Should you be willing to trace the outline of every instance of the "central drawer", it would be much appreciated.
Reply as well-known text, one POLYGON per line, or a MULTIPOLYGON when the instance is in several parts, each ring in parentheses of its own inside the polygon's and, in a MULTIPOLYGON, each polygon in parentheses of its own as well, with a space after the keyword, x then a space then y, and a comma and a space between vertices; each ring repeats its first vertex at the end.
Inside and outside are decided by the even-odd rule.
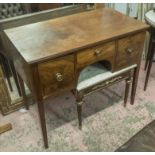
POLYGON ((84 50, 77 53, 77 67, 78 69, 82 69, 88 65, 92 64, 96 62, 103 61, 103 60, 108 61, 110 62, 112 67, 113 67, 115 56, 115 42, 113 42, 115 41, 111 42, 100 45, 84 50))
POLYGON ((68 55, 70 56, 65 56, 61 58, 59 58, 55 60, 42 63, 38 65, 38 71, 39 73, 42 90, 43 96, 47 96, 51 94, 51 93, 54 95, 58 93, 60 93, 64 91, 72 89, 74 84, 74 56, 72 55, 68 55))

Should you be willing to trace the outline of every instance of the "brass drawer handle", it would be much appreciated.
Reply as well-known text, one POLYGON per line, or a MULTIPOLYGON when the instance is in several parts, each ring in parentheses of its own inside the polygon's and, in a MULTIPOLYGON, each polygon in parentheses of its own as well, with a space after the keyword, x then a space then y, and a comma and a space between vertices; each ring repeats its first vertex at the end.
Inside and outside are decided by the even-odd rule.
POLYGON ((99 56, 101 53, 101 51, 97 49, 96 49, 94 54, 96 55, 94 56, 99 56))
POLYGON ((60 73, 56 73, 56 77, 57 81, 60 81, 58 82, 63 81, 63 75, 60 73))
POLYGON ((126 51, 130 54, 133 53, 133 49, 129 48, 128 47, 126 51))

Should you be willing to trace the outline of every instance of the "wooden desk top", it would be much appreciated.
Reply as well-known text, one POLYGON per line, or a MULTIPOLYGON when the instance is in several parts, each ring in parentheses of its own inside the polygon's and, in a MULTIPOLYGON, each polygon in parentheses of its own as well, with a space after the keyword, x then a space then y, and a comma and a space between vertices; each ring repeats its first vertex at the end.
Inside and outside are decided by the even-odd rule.
POLYGON ((31 64, 37 62, 74 52, 75 51, 81 49, 85 47, 89 47, 99 43, 109 41, 118 38, 122 37, 128 34, 137 32, 148 28, 149 26, 146 24, 124 15, 112 9, 105 8, 96 10, 67 16, 55 19, 45 21, 27 25, 10 29, 5 30, 6 34, 12 43, 20 53, 27 63, 31 64))

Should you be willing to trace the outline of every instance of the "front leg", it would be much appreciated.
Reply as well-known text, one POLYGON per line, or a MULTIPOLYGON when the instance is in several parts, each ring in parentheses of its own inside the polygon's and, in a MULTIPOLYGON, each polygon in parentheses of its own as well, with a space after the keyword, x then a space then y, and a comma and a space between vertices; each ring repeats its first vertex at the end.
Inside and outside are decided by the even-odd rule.
POLYGON ((138 66, 134 69, 133 81, 132 84, 131 97, 131 102, 130 102, 133 106, 135 99, 136 92, 138 81, 139 72, 140 68, 140 65, 138 66))
POLYGON ((35 99, 38 105, 38 109, 40 121, 42 132, 44 143, 45 148, 48 148, 48 139, 46 125, 46 121, 45 114, 44 105, 42 93, 41 88, 39 76, 38 70, 37 66, 33 66, 32 70, 33 76, 34 87, 35 99))
POLYGON ((81 92, 76 92, 76 98, 77 110, 78 118, 79 128, 81 131, 82 127, 82 111, 83 97, 83 93, 81 92))
POLYGON ((48 148, 48 140, 47 136, 46 121, 45 116, 44 105, 43 101, 37 101, 38 106, 38 110, 40 119, 40 121, 42 132, 44 143, 45 148, 48 148))
POLYGON ((124 107, 126 107, 127 102, 130 88, 131 80, 132 79, 126 79, 126 86, 125 90, 124 103, 124 107))
POLYGON ((82 103, 84 102, 81 101, 79 102, 77 102, 77 110, 78 116, 79 128, 81 131, 82 127, 82 103))

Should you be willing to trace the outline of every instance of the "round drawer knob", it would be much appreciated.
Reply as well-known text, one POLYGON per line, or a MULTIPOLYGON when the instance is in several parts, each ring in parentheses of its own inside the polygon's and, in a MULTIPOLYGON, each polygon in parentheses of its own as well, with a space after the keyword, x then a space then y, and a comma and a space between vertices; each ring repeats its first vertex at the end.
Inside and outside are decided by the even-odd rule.
POLYGON ((129 48, 127 48, 127 52, 130 54, 133 53, 133 49, 129 48))
POLYGON ((60 73, 56 73, 56 77, 57 81, 60 81, 58 82, 63 81, 63 75, 60 73))
POLYGON ((98 56, 101 54, 101 51, 97 49, 95 51, 95 55, 98 56))

